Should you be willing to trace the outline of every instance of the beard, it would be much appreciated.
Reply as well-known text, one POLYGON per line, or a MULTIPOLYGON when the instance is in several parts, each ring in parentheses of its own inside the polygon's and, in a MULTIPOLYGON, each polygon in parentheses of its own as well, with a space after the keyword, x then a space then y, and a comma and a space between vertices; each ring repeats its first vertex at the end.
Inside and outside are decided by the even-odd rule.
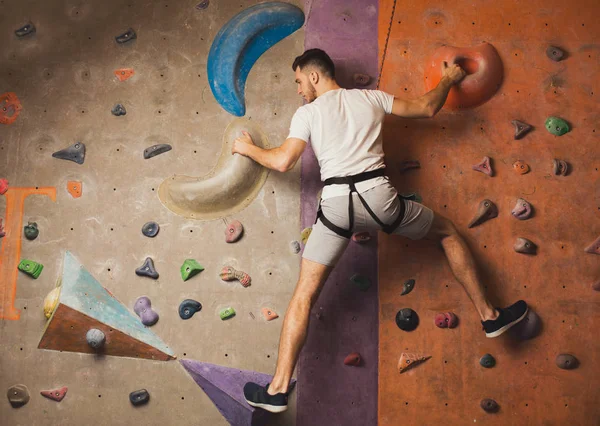
POLYGON ((307 103, 310 103, 314 101, 317 97, 316 89, 313 84, 309 81, 308 84, 309 84, 309 88, 306 94, 306 99, 307 103))

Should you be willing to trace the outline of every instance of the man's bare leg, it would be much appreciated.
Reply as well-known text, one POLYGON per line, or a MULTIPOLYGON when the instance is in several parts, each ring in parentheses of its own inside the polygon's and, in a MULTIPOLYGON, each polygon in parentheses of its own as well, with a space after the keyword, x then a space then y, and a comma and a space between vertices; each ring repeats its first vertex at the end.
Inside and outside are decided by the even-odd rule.
POLYGON ((300 352, 306 340, 310 311, 317 299, 323 286, 333 267, 323 265, 306 259, 302 259, 300 276, 285 316, 280 339, 276 371, 268 390, 268 394, 286 393, 300 352))
POLYGON ((473 303, 480 316, 482 321, 496 319, 499 313, 488 300, 485 294, 484 289, 477 272, 477 268, 473 257, 466 243, 450 220, 436 213, 434 219, 431 229, 425 238, 436 241, 440 241, 445 253, 452 271, 457 280, 460 282, 473 303))

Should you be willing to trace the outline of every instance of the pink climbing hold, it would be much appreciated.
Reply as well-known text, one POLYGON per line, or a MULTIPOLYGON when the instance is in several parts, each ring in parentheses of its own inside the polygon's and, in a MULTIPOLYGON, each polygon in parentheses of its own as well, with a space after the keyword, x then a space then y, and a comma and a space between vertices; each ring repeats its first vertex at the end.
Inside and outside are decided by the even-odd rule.
POLYGON ((489 176, 493 176, 493 171, 491 165, 491 161, 489 157, 485 156, 480 163, 473 165, 472 164, 472 169, 483 173, 489 176))
POLYGON ((454 313, 450 312, 443 313, 437 313, 434 320, 437 327, 442 328, 455 328, 458 323, 458 317, 454 313))
POLYGON ((359 232, 352 235, 352 240, 360 244, 370 241, 371 237, 370 233, 367 231, 363 232, 359 232))
POLYGON ((224 266, 220 273, 220 278, 224 281, 232 281, 237 279, 243 287, 247 287, 251 285, 251 277, 246 273, 242 271, 239 271, 229 266, 224 266))
POLYGON ((447 328, 448 326, 447 321, 446 323, 446 318, 444 313, 439 313, 435 315, 435 319, 434 320, 437 327, 442 328, 447 328))
POLYGON ((60 388, 52 390, 44 390, 40 392, 41 395, 49 399, 59 402, 65 397, 68 390, 68 387, 64 386, 60 388))
POLYGON ((344 360, 344 364, 348 366, 359 366, 361 363, 361 357, 359 353, 355 352, 353 352, 346 356, 344 360))
POLYGON ((225 239, 227 243, 233 243, 239 240, 243 233, 243 226, 240 221, 235 220, 230 223, 225 231, 225 239))
POLYGON ((586 253, 595 254, 600 255, 600 235, 597 239, 584 249, 586 253))
POLYGON ((0 180, 0 195, 2 195, 6 193, 8 189, 8 185, 9 183, 7 179, 3 178, 1 179, 0 180))
POLYGON ((449 328, 455 328, 458 324, 458 318, 454 313, 450 312, 446 312, 444 315, 449 328))

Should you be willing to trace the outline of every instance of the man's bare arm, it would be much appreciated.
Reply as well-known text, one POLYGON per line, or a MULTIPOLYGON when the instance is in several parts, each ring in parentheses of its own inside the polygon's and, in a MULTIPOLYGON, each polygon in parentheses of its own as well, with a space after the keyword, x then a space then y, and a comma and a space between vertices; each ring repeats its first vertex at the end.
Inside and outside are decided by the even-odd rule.
POLYGON ((446 101, 449 92, 452 86, 460 81, 464 77, 465 73, 459 66, 455 64, 449 67, 444 63, 444 69, 442 78, 436 87, 419 98, 412 100, 406 100, 395 98, 393 103, 392 114, 406 118, 426 118, 433 117, 442 107, 446 101))
POLYGON ((232 150, 232 154, 238 153, 252 159, 267 168, 281 172, 285 172, 293 168, 302 154, 306 147, 306 142, 300 139, 294 138, 287 138, 280 147, 269 149, 264 149, 255 145, 247 132, 244 132, 244 136, 237 138, 234 142, 232 150))

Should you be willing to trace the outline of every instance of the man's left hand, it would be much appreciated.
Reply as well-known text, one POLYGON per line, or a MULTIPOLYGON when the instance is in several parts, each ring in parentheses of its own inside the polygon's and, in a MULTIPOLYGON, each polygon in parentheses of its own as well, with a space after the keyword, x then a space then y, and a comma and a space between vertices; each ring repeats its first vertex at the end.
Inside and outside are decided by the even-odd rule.
POLYGON ((247 147, 250 145, 255 145, 250 135, 247 131, 242 131, 243 135, 235 139, 233 143, 232 150, 232 154, 237 153, 246 156, 247 154, 247 147))

